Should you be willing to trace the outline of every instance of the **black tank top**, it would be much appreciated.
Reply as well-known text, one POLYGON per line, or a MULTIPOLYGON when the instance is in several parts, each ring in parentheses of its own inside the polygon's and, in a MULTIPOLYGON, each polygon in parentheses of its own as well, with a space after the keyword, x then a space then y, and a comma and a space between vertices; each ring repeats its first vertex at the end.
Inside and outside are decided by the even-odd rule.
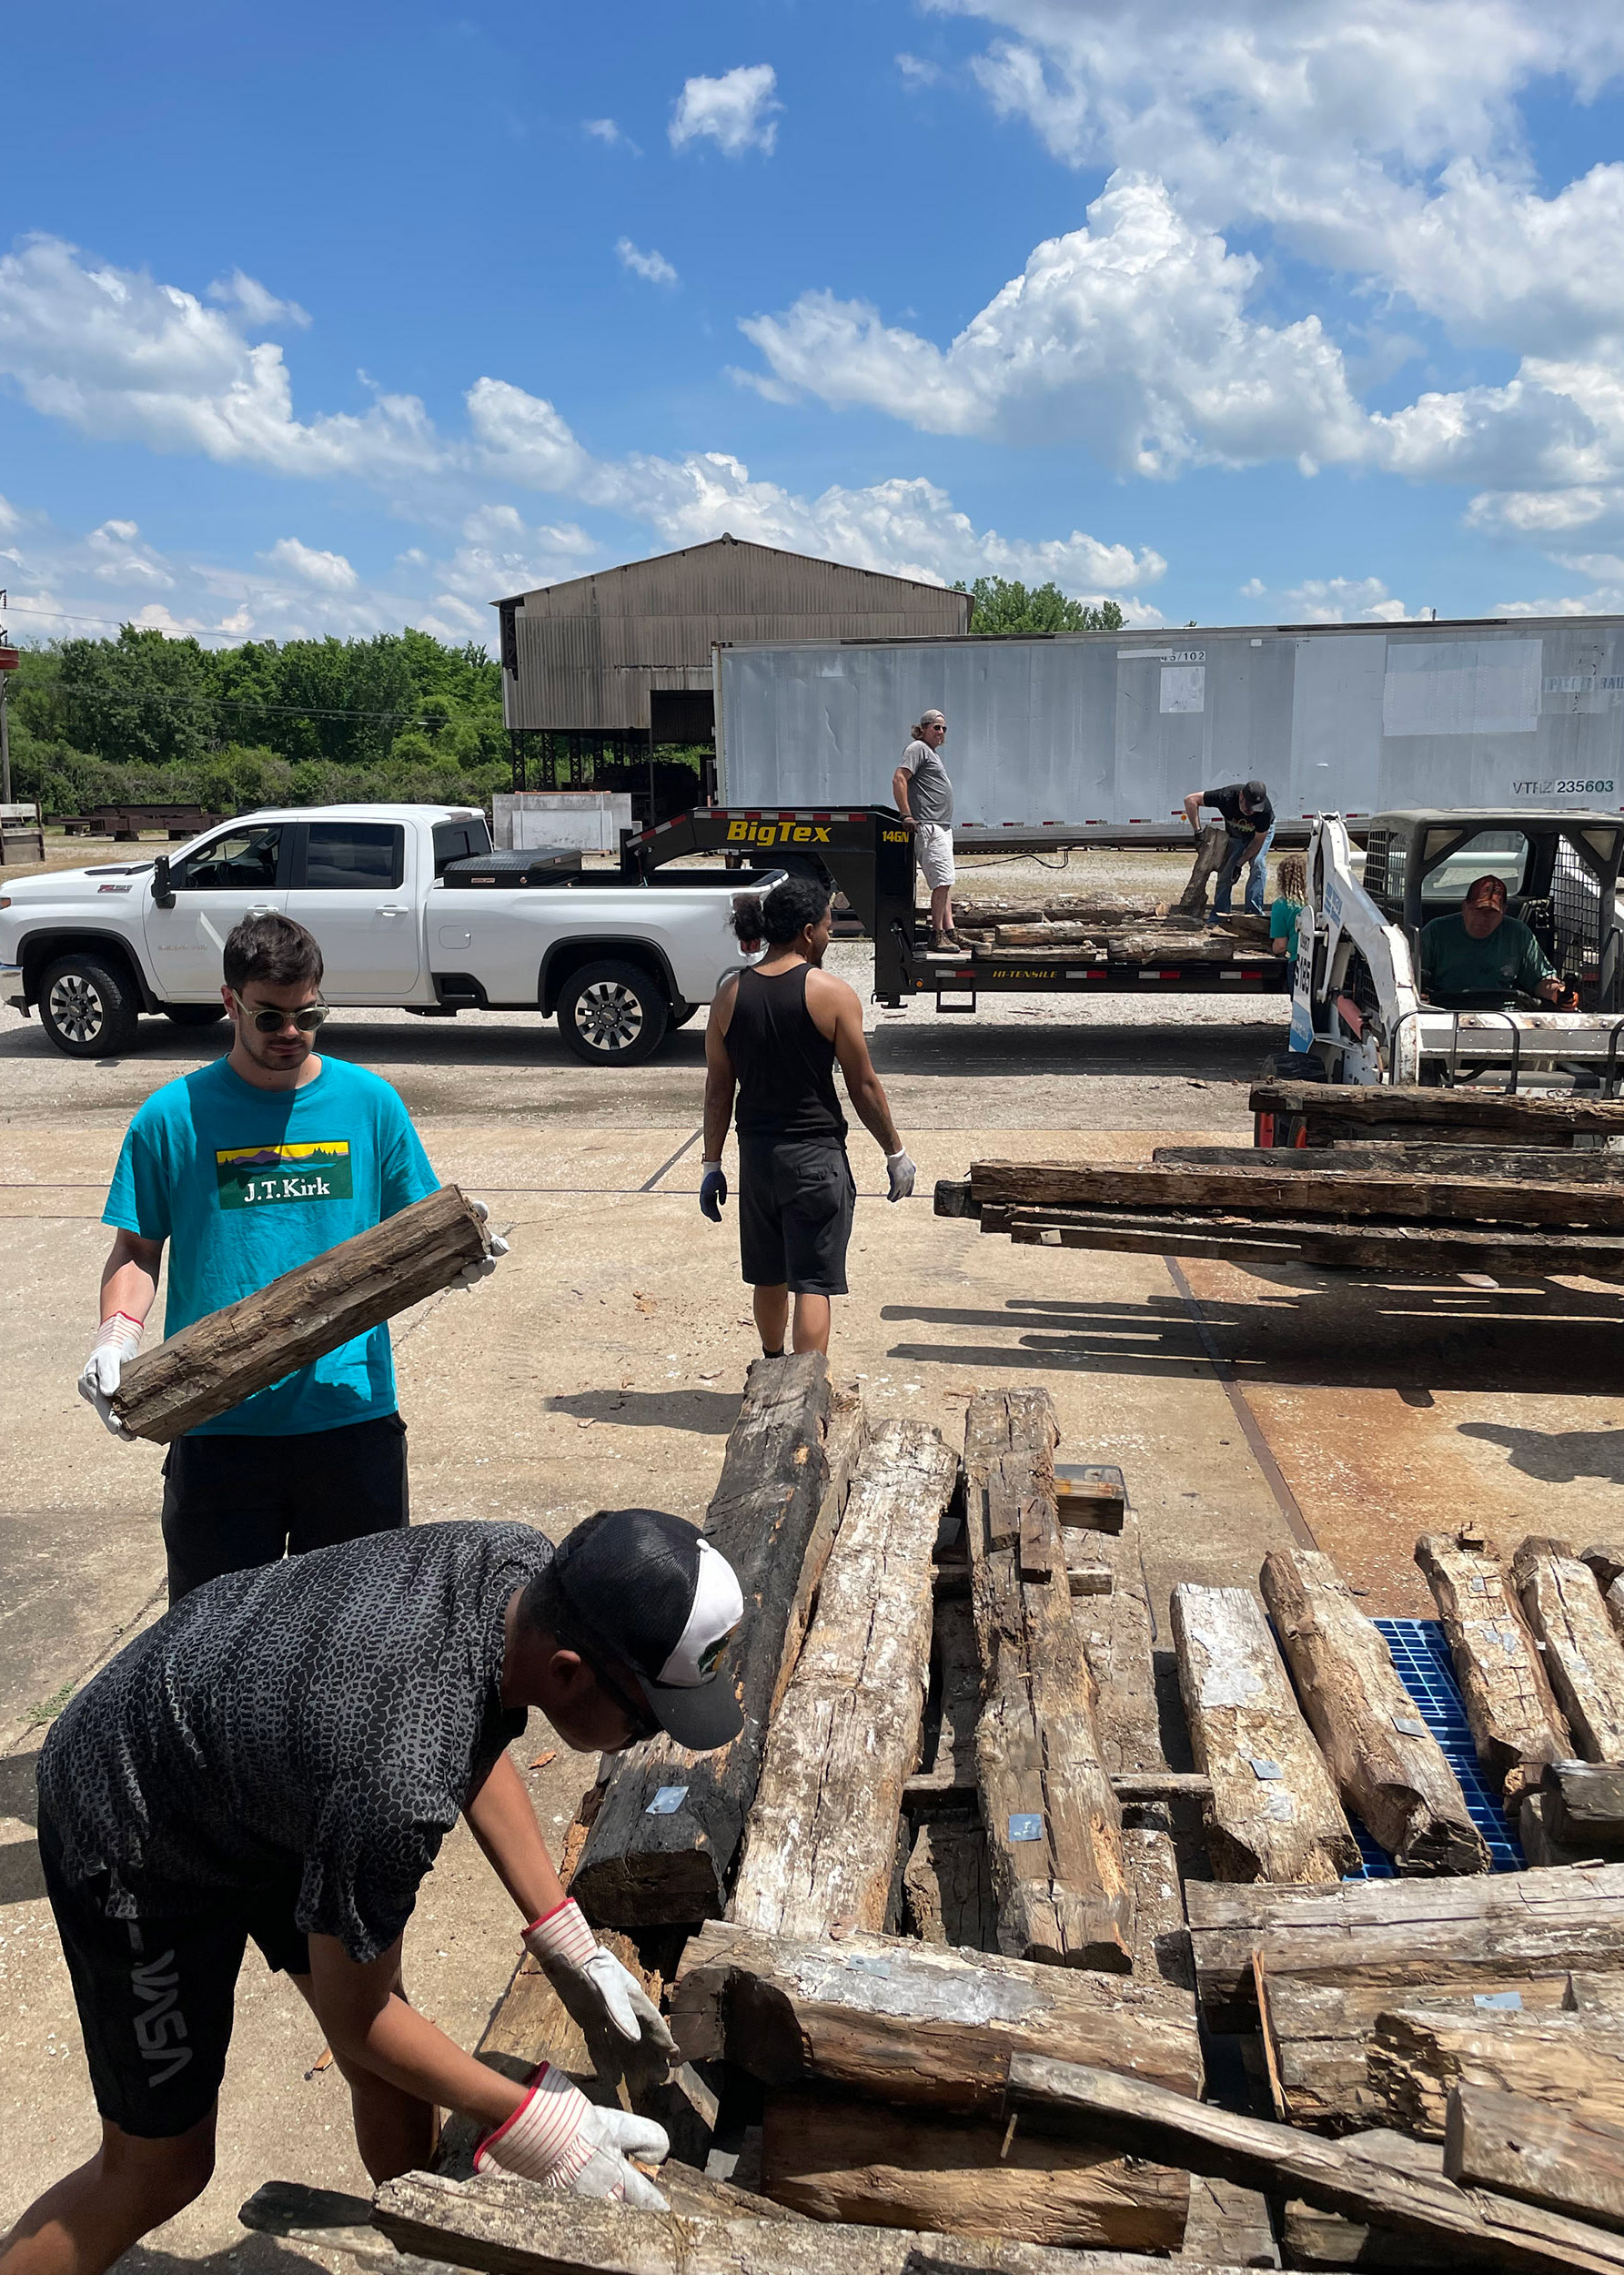
POLYGON ((741 972, 725 1043, 740 1085, 736 1125, 741 1137, 841 1142, 848 1130, 833 1084, 834 1044, 821 1034, 806 1007, 805 995, 810 966, 802 962, 777 975, 764 976, 752 966, 741 972))

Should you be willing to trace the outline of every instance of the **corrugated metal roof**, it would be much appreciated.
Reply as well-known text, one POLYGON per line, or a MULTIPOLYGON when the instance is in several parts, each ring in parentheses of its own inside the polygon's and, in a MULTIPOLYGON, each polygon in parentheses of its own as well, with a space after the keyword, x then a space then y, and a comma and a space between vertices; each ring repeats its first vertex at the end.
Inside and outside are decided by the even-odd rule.
POLYGON ((969 618, 969 598, 940 587, 725 537, 704 544, 543 588, 498 602, 513 635, 504 642, 506 721, 510 727, 619 731, 647 729, 651 689, 707 690, 711 683, 711 649, 716 642, 912 638, 963 632, 969 618))

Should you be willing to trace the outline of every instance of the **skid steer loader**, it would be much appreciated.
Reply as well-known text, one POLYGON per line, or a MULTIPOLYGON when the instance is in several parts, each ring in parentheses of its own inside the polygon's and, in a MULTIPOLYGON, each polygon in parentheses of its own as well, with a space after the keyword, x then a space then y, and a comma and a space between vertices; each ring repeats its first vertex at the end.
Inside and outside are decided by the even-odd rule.
POLYGON ((1307 883, 1294 981, 1290 1048, 1270 1068, 1276 1075, 1347 1084, 1490 1082, 1511 1090, 1586 1088, 1614 1096, 1624 1077, 1624 950, 1616 903, 1624 842, 1624 817, 1598 813, 1507 810, 1392 812, 1371 817, 1362 875, 1344 820, 1331 814, 1315 818, 1306 860, 1307 883), (1451 1009, 1427 1002, 1419 989, 1419 934, 1429 921, 1458 909, 1472 881, 1489 873, 1506 884, 1508 914, 1530 927, 1575 1008, 1555 1008, 1535 997, 1519 997, 1502 1009, 1451 1009))

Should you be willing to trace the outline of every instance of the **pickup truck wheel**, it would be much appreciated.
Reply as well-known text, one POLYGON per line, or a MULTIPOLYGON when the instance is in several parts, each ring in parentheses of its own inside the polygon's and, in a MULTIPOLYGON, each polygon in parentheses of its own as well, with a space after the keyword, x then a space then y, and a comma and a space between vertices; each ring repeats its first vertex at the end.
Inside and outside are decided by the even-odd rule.
POLYGON ((163 1006, 164 1016, 178 1027, 203 1026, 216 1022, 225 1016, 224 1003, 216 1002, 212 1004, 167 1004, 163 1006))
POLYGON ((42 976, 38 1004, 42 1025, 50 1041, 67 1056, 87 1058, 105 1057, 126 1051, 135 1042, 138 1027, 138 1007, 128 979, 112 964, 88 955, 68 955, 50 966, 42 976))
POLYGON ((589 1064, 627 1066, 650 1058, 665 1036, 669 1022, 669 1004, 663 989, 646 969, 628 962, 606 961, 585 966, 568 980, 557 1008, 560 1036, 572 1053, 589 1064))

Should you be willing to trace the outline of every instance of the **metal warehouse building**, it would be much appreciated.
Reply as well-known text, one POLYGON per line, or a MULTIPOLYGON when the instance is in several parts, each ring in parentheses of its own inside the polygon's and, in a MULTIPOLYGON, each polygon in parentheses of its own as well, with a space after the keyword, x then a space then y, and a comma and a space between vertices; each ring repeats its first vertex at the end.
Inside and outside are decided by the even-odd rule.
POLYGON ((963 634, 969 627, 971 598, 937 587, 724 536, 715 541, 499 601, 505 720, 513 743, 516 786, 571 786, 601 774, 605 761, 647 762, 661 744, 709 743, 714 739, 712 647, 715 642, 884 640, 963 634))

